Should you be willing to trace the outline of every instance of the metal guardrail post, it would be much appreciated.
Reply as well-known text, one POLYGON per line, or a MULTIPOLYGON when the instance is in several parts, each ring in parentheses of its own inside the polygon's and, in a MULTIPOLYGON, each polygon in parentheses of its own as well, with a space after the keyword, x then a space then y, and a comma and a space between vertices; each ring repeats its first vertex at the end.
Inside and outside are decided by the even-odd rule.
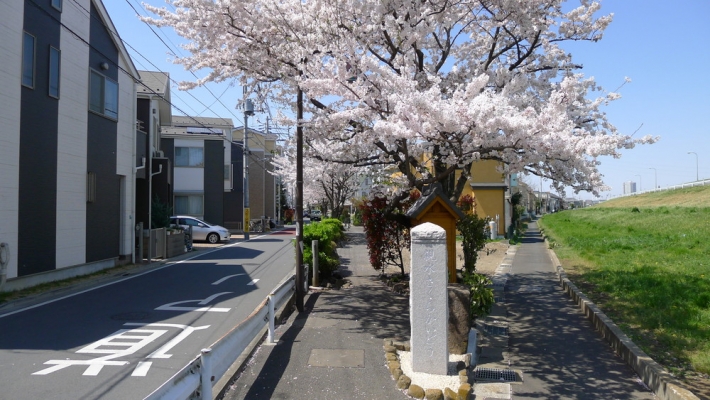
POLYGON ((274 293, 272 292, 268 297, 268 319, 269 317, 268 338, 267 336, 268 343, 275 343, 275 310, 274 293))
POLYGON ((275 309, 284 305, 287 301, 291 292, 295 290, 295 273, 278 285, 251 315, 214 343, 208 348, 202 349, 200 354, 152 393, 145 398, 149 400, 181 400, 193 399, 197 390, 200 400, 212 399, 212 387, 214 379, 221 379, 230 366, 256 336, 263 333, 264 322, 269 320, 269 341, 274 341, 275 321, 275 309))
POLYGON ((201 353, 200 388, 201 395, 200 398, 202 400, 212 400, 212 379, 211 356, 211 348, 201 349, 201 353))
POLYGON ((313 240, 312 242, 313 274, 312 283, 315 287, 319 286, 319 279, 318 275, 319 269, 319 262, 318 258, 319 252, 319 245, 318 240, 313 240))
POLYGON ((304 272, 303 287, 304 293, 308 293, 308 280, 309 268, 309 264, 305 264, 304 267, 304 272))

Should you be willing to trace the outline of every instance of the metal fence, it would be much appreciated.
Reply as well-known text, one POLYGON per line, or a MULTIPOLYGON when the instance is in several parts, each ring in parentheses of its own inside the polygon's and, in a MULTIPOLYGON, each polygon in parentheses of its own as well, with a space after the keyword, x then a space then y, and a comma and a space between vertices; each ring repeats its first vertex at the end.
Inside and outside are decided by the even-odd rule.
POLYGON ((610 198, 619 198, 623 197, 634 196, 642 194, 649 193, 664 191, 701 186, 710 185, 710 179, 705 179, 707 180, 702 180, 694 182, 677 185, 661 188, 655 188, 651 190, 646 190, 638 192, 610 196, 610 198))
POLYGON ((275 311, 286 304, 295 290, 295 273, 276 287, 258 307, 243 321, 214 343, 208 348, 203 349, 196 357, 145 399, 152 400, 163 399, 168 400, 199 399, 203 400, 212 399, 212 385, 219 380, 253 340, 258 336, 268 322, 268 342, 274 344, 275 316, 275 311))

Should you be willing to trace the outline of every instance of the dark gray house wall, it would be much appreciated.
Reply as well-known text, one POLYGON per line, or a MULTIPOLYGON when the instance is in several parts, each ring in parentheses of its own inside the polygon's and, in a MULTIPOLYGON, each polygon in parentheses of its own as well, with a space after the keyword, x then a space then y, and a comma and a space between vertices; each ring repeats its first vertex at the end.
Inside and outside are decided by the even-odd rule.
POLYGON ((57 159, 58 135, 58 99, 48 96, 48 70, 49 46, 59 48, 60 26, 60 13, 47 2, 40 4, 25 2, 24 19, 24 30, 35 37, 35 71, 34 88, 21 87, 21 108, 19 184, 18 234, 18 277, 56 269, 56 255, 54 250, 56 245, 57 159))
MULTIPOLYGON (((119 177, 116 173, 117 129, 117 121, 87 110, 88 114, 87 172, 96 174, 96 200, 87 204, 86 255, 86 262, 102 260, 114 257, 119 253, 120 221, 120 182, 119 177)), ((92 2, 91 10, 89 62, 91 67, 98 70, 99 66, 104 62, 108 64, 110 68, 99 71, 108 78, 118 81, 118 50, 115 46, 95 7, 92 2)))

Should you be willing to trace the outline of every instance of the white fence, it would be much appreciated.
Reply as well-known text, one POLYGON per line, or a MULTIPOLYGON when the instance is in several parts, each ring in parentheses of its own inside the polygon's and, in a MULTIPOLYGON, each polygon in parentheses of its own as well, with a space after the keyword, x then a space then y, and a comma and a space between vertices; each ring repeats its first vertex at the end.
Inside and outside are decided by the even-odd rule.
POLYGON ((671 190, 701 186, 710 185, 710 179, 705 179, 707 180, 702 180, 694 182, 681 184, 682 185, 677 185, 661 188, 655 188, 651 190, 646 190, 638 192, 631 193, 612 196, 609 198, 619 198, 623 197, 634 196, 642 194, 663 191, 671 190))
POLYGON ((272 291, 262 303, 243 321, 214 343, 208 348, 202 350, 200 354, 145 399, 150 400, 164 399, 168 400, 199 399, 203 400, 212 399, 212 384, 221 378, 268 322, 268 342, 274 343, 275 315, 275 310, 281 308, 290 298, 295 289, 295 274, 289 277, 272 291))

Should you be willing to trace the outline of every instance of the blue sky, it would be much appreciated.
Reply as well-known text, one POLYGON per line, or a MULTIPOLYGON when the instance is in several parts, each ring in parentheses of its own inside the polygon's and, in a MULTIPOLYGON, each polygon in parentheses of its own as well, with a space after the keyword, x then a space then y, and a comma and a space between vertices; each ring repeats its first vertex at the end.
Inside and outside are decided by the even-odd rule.
MULTIPOLYGON (((710 179, 710 125, 705 121, 710 115, 710 47, 707 43, 710 33, 710 0, 682 0, 671 2, 640 0, 602 0, 602 14, 614 13, 614 20, 599 43, 574 43, 565 46, 577 62, 584 65, 584 75, 592 76, 608 91, 616 90, 628 76, 632 81, 621 88, 622 98, 605 108, 610 120, 624 134, 661 136, 659 142, 623 151, 622 159, 602 158, 600 170, 612 191, 602 193, 602 198, 622 194, 623 182, 634 181, 641 190, 648 190, 656 185, 663 187, 696 181, 696 173, 700 179, 710 179)), ((195 80, 194 76, 169 61, 168 49, 146 25, 138 20, 132 6, 142 14, 147 14, 138 0, 103 0, 120 35, 127 44, 137 69, 168 71, 175 80, 195 80)), ((236 126, 243 125, 242 112, 234 108, 242 97, 241 87, 211 84, 204 88, 183 92, 173 87, 173 103, 181 110, 174 113, 232 118, 236 126)), ((154 28, 173 51, 182 40, 169 29, 154 28)), ((251 127, 259 127, 265 122, 265 114, 258 114, 248 122, 251 127)), ((149 0, 150 5, 165 6, 164 0, 149 0)), ((539 186, 539 178, 527 178, 533 185, 539 186)), ((578 198, 592 198, 590 194, 579 193, 578 198)))

